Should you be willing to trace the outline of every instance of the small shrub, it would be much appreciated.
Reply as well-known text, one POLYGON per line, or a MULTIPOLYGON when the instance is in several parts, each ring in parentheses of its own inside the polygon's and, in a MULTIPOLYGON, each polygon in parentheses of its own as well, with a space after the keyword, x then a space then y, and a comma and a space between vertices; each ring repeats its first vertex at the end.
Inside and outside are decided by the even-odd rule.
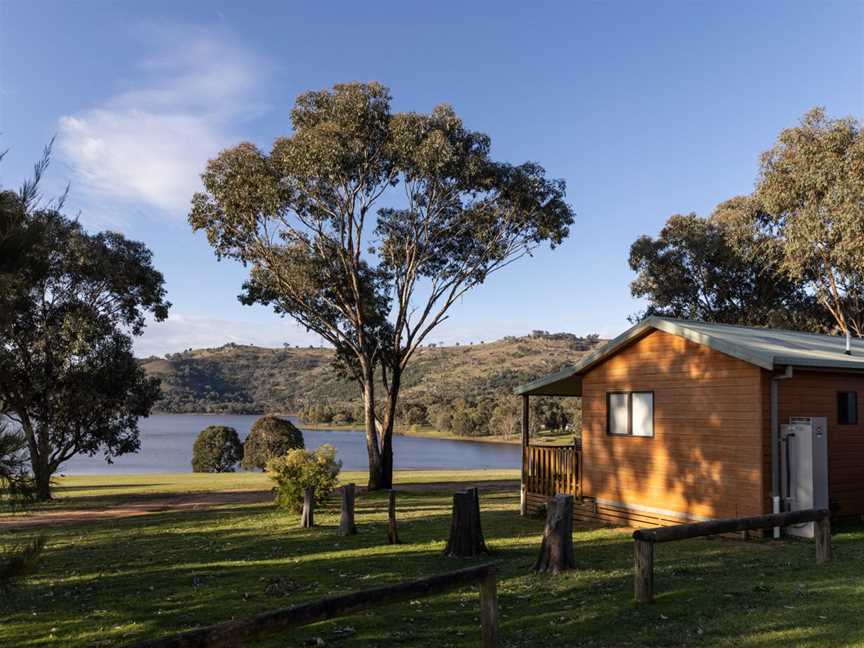
POLYGON ((244 443, 242 466, 248 470, 257 468, 267 470, 267 464, 271 459, 285 455, 289 450, 305 448, 302 432, 294 426, 291 422, 272 415, 266 415, 255 421, 247 438, 244 443))
POLYGON ((236 465, 243 455, 243 449, 237 431, 233 428, 224 426, 212 425, 201 431, 197 437, 193 447, 192 465, 193 471, 198 473, 203 472, 233 472, 236 465))
POLYGON ((314 487, 316 505, 323 504, 336 487, 342 462, 337 460, 335 448, 327 443, 312 452, 301 449, 290 450, 282 456, 271 459, 267 466, 268 472, 276 484, 276 502, 279 506, 295 512, 302 511, 304 490, 308 487, 314 487))

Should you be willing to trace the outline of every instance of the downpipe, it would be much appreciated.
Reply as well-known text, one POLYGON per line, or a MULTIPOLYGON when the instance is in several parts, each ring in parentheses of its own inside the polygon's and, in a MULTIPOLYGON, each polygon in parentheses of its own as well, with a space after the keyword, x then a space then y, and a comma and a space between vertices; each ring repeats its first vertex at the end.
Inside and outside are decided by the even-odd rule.
MULTIPOLYGON (((770 387, 770 410, 772 441, 772 488, 773 492, 772 501, 774 513, 781 513, 782 481, 780 466, 782 440, 780 436, 779 413, 779 381, 793 377, 793 366, 786 366, 783 374, 772 376, 770 387)), ((773 527, 773 537, 776 539, 780 537, 780 527, 773 527)))

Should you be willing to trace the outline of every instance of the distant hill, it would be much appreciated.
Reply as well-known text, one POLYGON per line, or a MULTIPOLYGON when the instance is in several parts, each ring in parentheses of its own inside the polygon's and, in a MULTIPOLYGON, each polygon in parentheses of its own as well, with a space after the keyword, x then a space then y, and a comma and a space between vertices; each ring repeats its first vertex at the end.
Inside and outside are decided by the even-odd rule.
MULTIPOLYGON (((210 412, 257 413, 266 411, 297 412, 309 405, 323 402, 335 405, 356 404, 359 396, 356 384, 339 377, 332 366, 333 351, 325 348, 290 348, 278 349, 229 344, 218 348, 191 350, 161 358, 152 357, 141 361, 146 373, 161 378, 163 395, 156 408, 164 412, 210 412)), ((580 337, 565 333, 552 334, 539 331, 529 336, 509 337, 489 343, 446 347, 423 347, 413 359, 404 378, 401 396, 405 401, 438 402, 460 399, 481 400, 509 393, 516 385, 575 362, 598 342, 597 336, 580 337)))

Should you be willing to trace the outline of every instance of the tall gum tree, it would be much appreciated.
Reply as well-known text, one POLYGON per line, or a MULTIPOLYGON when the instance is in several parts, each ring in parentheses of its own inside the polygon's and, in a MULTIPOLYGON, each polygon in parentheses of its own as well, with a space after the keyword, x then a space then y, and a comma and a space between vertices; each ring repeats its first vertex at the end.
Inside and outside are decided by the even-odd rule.
POLYGON ((864 134, 858 121, 851 117, 836 119, 828 118, 823 109, 817 108, 804 115, 798 126, 782 131, 773 147, 764 153, 761 160, 761 171, 755 195, 766 207, 762 227, 779 241, 781 267, 790 278, 806 284, 830 313, 841 333, 864 337, 864 134))
POLYGON ((240 298, 245 303, 265 303, 323 337, 336 348, 339 368, 356 380, 363 395, 370 490, 392 486, 393 457, 392 434, 402 377, 406 367, 429 333, 448 318, 449 309, 459 298, 488 277, 546 242, 555 248, 567 235, 574 213, 565 200, 565 182, 548 179, 539 164, 510 165, 491 159, 489 137, 466 129, 451 107, 442 104, 429 113, 392 113, 390 91, 378 83, 351 83, 300 95, 291 113, 292 135, 277 139, 268 155, 247 142, 225 151, 209 162, 202 176, 204 191, 194 195, 189 220, 194 230, 204 230, 218 257, 236 259, 251 267, 240 298))

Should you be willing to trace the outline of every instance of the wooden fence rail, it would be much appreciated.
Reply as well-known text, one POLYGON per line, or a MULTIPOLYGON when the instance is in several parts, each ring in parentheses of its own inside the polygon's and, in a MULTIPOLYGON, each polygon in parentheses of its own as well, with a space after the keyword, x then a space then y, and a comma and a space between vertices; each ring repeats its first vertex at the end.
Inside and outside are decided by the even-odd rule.
POLYGON ((523 466, 525 487, 529 492, 551 497, 557 494, 569 494, 579 498, 580 483, 581 453, 576 445, 558 446, 528 445, 523 448, 523 466))
POLYGON ((712 535, 787 526, 811 522, 815 522, 815 540, 817 565, 831 561, 831 546, 830 513, 825 509, 809 509, 804 510, 750 517, 725 519, 663 527, 654 529, 638 530, 633 533, 634 543, 634 591, 637 602, 651 602, 653 598, 653 568, 655 544, 712 535))
POLYGON ((250 640, 269 637, 287 630, 372 608, 432 595, 475 584, 479 585, 480 602, 481 648, 496 648, 498 627, 497 592, 496 572, 494 564, 485 564, 422 579, 318 600, 265 613, 250 618, 226 622, 162 638, 132 644, 129 648, 224 648, 241 645, 250 640))

